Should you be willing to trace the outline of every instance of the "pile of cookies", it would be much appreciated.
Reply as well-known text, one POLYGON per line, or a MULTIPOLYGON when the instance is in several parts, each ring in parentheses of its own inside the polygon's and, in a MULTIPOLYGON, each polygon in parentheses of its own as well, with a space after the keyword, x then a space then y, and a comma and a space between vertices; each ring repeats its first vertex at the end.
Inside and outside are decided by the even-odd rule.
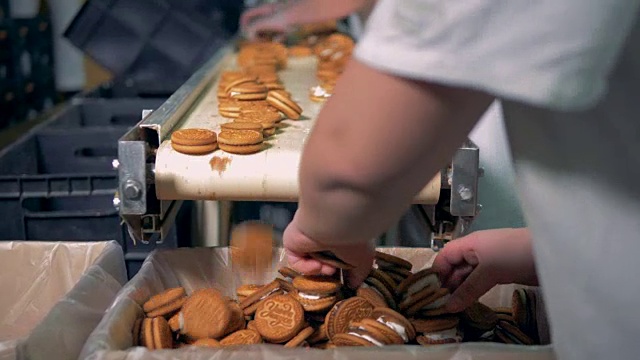
MULTIPOLYGON (((513 297, 513 307, 493 309, 477 302, 463 312, 456 314, 449 313, 444 309, 450 293, 440 286, 437 276, 430 268, 414 272, 410 263, 398 257, 378 252, 374 267, 363 285, 355 291, 343 287, 338 277, 300 275, 288 267, 279 269, 280 276, 267 285, 245 284, 236 288, 236 299, 225 297, 218 290, 211 288, 200 289, 187 296, 183 288, 169 289, 150 298, 143 306, 146 317, 136 321, 132 332, 134 343, 152 349, 166 349, 190 346, 202 346, 215 348, 265 343, 280 344, 286 347, 309 347, 323 349, 345 346, 376 346, 410 344, 427 346, 468 341, 493 341, 514 344, 532 345, 537 343, 535 316, 535 293, 529 290, 515 290, 513 297)), ((335 261, 335 265, 349 269, 348 264, 335 261)))
POLYGON ((300 118, 303 110, 292 98, 285 88, 279 77, 277 72, 286 67, 288 56, 287 49, 281 44, 274 42, 244 43, 240 48, 237 59, 240 70, 226 71, 221 74, 218 84, 217 96, 219 101, 218 110, 220 115, 233 120, 231 123, 223 124, 219 136, 226 139, 232 136, 256 139, 255 132, 261 133, 263 139, 252 144, 243 143, 244 147, 240 148, 221 147, 224 151, 239 154, 253 153, 262 150, 262 140, 274 135, 279 122, 284 118, 295 120, 300 118), (232 125, 238 122, 245 125, 232 125))

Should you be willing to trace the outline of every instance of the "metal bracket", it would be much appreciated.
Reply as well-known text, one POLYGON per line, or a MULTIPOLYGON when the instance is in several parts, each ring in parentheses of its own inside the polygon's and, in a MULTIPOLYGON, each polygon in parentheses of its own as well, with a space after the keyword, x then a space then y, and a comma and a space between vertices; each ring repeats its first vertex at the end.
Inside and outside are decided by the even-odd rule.
POLYGON ((478 209, 478 202, 477 195, 479 171, 479 149, 473 142, 467 141, 455 154, 452 161, 451 174, 451 188, 450 211, 451 215, 459 217, 473 217, 477 215, 478 209))

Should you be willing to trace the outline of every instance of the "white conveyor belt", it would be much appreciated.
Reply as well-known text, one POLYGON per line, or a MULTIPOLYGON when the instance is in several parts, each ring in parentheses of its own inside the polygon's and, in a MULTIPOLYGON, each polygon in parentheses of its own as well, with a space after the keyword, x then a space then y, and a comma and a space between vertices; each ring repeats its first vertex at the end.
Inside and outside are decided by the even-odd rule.
MULTIPOLYGON (((314 124, 322 105, 311 101, 308 96, 309 89, 318 83, 315 77, 316 61, 314 57, 290 58, 286 69, 278 73, 286 88, 303 109, 303 118, 297 121, 287 120, 280 123, 283 127, 278 133, 267 141, 267 149, 252 155, 236 155, 217 150, 210 154, 199 156, 181 154, 173 150, 169 141, 163 141, 157 152, 155 169, 156 191, 159 200, 243 200, 296 201, 298 197, 298 173, 301 150, 314 124)), ((215 76, 212 84, 203 91, 203 95, 198 99, 175 128, 205 128, 220 132, 220 124, 231 121, 218 114, 217 85, 218 76, 215 76)), ((440 175, 438 174, 416 198, 416 203, 434 204, 438 201, 440 190, 440 175)), ((235 68, 235 56, 229 55, 223 59, 221 70, 235 68)))

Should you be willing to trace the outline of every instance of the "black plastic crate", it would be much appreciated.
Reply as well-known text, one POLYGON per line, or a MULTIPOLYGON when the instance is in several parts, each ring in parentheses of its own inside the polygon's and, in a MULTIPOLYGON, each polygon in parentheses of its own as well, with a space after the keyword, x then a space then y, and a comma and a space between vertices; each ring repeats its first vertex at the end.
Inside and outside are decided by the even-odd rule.
POLYGON ((65 36, 75 45, 112 73, 118 81, 134 84, 136 88, 157 93, 171 94, 200 66, 231 39, 237 28, 237 21, 242 5, 241 1, 232 2, 216 0, 198 1, 158 0, 88 0, 82 7, 65 32, 65 36))
POLYGON ((0 22, 10 17, 9 0, 0 0, 0 22))
POLYGON ((68 128, 73 129, 99 127, 115 127, 121 129, 125 128, 128 129, 137 124, 141 119, 143 110, 155 110, 163 104, 164 99, 160 98, 138 99, 123 98, 119 99, 96 99, 88 98, 86 99, 77 99, 73 100, 73 105, 58 113, 48 122, 45 128, 50 129, 55 129, 68 128))
POLYGON ((132 81, 109 81, 94 88, 79 94, 76 97, 80 99, 93 99, 97 98, 104 99, 120 99, 124 98, 131 99, 153 99, 165 101, 173 94, 173 91, 169 91, 165 88, 159 88, 152 86, 144 86, 140 84, 137 84, 132 81))
POLYGON ((21 101, 20 101, 18 92, 14 82, 12 81, 4 81, 3 83, 0 79, 0 129, 2 129, 17 121, 18 118, 22 116, 20 105, 21 101))

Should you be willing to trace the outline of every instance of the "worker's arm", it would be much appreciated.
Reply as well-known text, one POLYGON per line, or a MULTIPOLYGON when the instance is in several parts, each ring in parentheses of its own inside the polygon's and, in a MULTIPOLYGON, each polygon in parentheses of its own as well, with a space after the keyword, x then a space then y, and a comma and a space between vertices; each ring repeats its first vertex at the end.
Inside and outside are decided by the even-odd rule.
POLYGON ((339 247, 363 244, 388 229, 402 214, 415 196, 452 157, 476 122, 492 101, 492 97, 479 92, 412 80, 383 73, 354 60, 347 68, 338 82, 333 96, 323 108, 303 152, 300 171, 300 204, 294 220, 285 236, 285 243, 293 266, 304 272, 332 272, 329 268, 322 269, 320 264, 306 257, 305 253, 313 250, 314 244, 331 249, 344 259, 354 262, 365 261, 352 249, 343 252, 339 247))
POLYGON ((240 23, 244 32, 251 38, 258 32, 265 31, 285 32, 289 29, 294 26, 334 20, 345 17, 370 4, 373 0, 301 0, 278 6, 272 4, 268 4, 246 11, 241 17, 240 23))

